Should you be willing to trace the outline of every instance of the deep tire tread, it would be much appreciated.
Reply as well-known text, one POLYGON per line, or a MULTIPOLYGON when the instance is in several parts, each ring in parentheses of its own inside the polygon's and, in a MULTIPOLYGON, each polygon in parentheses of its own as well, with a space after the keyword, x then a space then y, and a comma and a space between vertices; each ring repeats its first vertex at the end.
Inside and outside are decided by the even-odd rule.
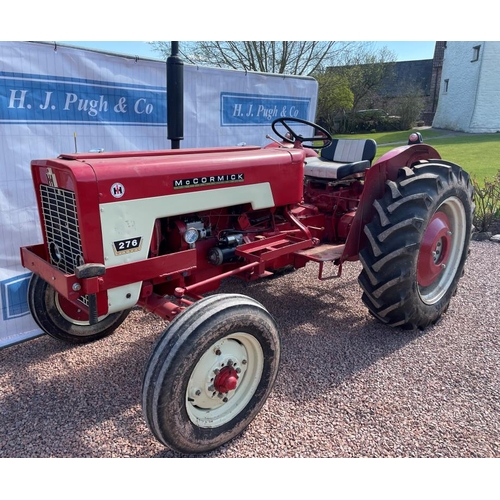
POLYGON ((435 323, 448 307, 450 298, 456 291, 458 280, 463 274, 465 262, 468 254, 473 212, 473 190, 468 174, 454 163, 438 160, 423 162, 411 168, 405 167, 400 169, 396 181, 386 181, 386 191, 384 197, 374 202, 375 217, 364 229, 368 243, 359 256, 363 269, 358 280, 363 292, 362 300, 373 316, 388 325, 412 329, 417 328, 423 329, 429 325, 435 323), (449 197, 459 198, 465 210, 466 220, 462 221, 466 228, 466 236, 463 250, 455 277, 441 300, 435 304, 426 304, 420 299, 416 277, 418 255, 422 238, 428 223, 440 204, 449 197))

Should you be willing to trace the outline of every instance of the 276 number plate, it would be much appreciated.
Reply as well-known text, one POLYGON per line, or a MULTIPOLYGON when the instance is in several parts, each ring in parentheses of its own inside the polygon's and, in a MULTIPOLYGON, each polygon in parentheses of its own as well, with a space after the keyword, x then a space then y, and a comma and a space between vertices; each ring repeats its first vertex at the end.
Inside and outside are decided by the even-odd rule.
POLYGON ((142 246, 142 237, 136 237, 134 238, 130 238, 113 242, 114 252, 117 255, 135 252, 140 250, 142 246))

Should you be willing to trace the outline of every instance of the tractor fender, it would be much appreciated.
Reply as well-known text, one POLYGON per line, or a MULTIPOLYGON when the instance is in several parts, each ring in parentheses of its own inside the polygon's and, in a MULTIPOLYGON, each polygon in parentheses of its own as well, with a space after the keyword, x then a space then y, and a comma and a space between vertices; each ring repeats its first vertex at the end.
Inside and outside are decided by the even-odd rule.
POLYGON ((374 213, 373 203, 377 199, 382 197, 385 191, 385 185, 388 180, 395 180, 400 169, 404 167, 411 167, 421 161, 440 160, 441 156, 434 148, 426 144, 421 144, 408 145, 397 147, 389 151, 380 157, 366 172, 364 187, 357 210, 352 223, 341 260, 342 262, 348 260, 358 260, 358 255, 366 240, 363 230, 364 226, 372 220, 374 213))

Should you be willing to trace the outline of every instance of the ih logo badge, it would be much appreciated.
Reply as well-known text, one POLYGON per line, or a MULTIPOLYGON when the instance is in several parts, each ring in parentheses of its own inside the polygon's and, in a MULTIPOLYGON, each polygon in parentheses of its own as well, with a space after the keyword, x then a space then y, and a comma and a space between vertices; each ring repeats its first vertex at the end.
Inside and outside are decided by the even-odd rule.
POLYGON ((116 198, 120 198, 124 195, 125 191, 125 190, 124 186, 120 183, 114 183, 111 187, 111 192, 112 196, 116 198))
POLYGON ((47 182, 49 186, 57 188, 58 187, 56 175, 53 172, 51 168, 47 168, 46 174, 47 180, 47 182))

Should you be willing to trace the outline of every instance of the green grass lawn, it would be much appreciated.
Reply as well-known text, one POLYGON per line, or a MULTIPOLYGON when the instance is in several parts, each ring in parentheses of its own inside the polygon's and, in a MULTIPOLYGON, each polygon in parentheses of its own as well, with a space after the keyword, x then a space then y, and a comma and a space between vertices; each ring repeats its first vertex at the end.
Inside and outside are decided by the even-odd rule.
MULTIPOLYGON (((440 130, 426 129, 420 131, 425 142, 435 148, 443 159, 456 163, 473 176, 480 182, 486 178, 492 179, 500 169, 500 134, 469 134, 457 136, 441 137, 449 132, 440 130)), ((368 134, 344 135, 335 135, 335 138, 372 138, 378 143, 376 159, 386 152, 395 147, 406 143, 411 131, 399 131, 368 134)))

